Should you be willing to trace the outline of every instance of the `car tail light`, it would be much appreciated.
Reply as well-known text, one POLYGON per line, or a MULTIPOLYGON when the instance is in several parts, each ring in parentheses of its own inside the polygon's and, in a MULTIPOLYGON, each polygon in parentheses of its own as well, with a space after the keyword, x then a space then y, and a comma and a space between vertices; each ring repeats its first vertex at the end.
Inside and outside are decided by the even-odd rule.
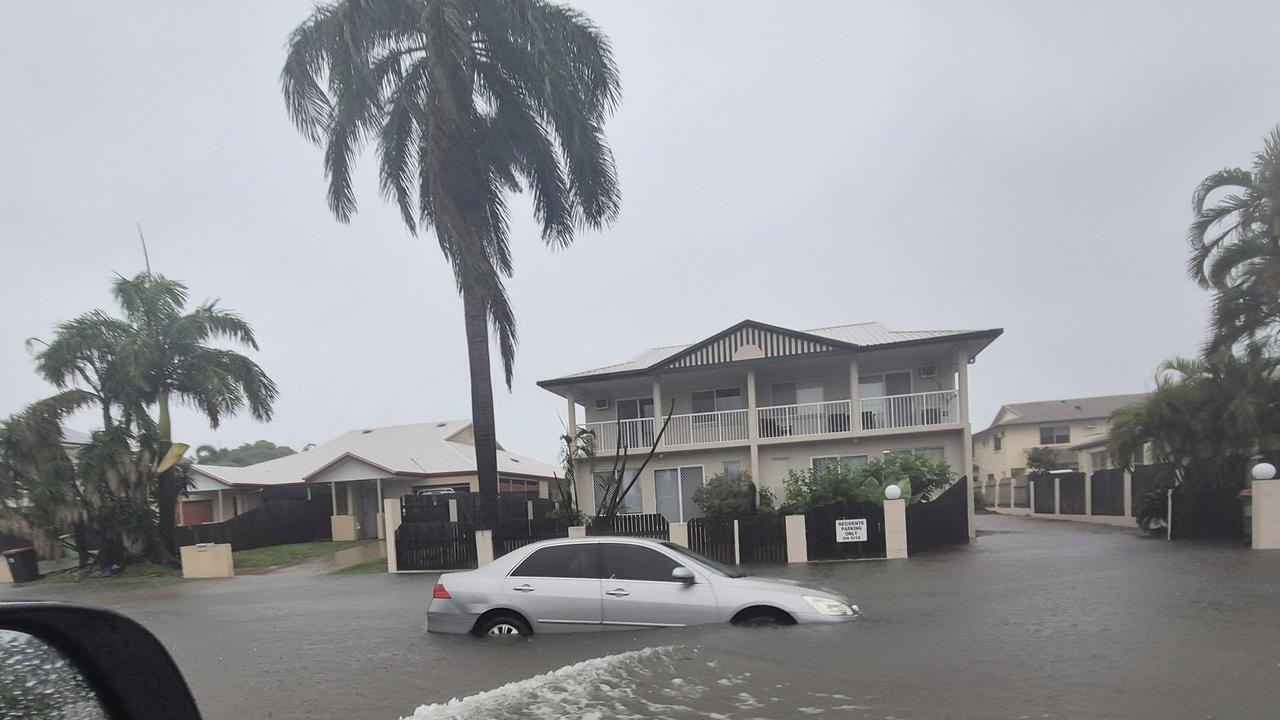
POLYGON ((451 599, 451 596, 443 584, 437 583, 434 587, 432 599, 451 599))

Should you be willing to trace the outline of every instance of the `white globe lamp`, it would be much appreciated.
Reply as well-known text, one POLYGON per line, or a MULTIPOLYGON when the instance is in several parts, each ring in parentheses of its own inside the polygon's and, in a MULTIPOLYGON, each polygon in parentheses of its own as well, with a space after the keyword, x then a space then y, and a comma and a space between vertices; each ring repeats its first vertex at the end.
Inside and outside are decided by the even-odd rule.
POLYGON ((900 498, 902 493, 900 485, 892 484, 885 488, 885 497, 889 500, 896 500, 900 498))
POLYGON ((1275 466, 1270 463, 1263 462, 1253 466, 1251 471, 1252 477, 1256 480, 1269 480, 1275 478, 1277 470, 1275 466))

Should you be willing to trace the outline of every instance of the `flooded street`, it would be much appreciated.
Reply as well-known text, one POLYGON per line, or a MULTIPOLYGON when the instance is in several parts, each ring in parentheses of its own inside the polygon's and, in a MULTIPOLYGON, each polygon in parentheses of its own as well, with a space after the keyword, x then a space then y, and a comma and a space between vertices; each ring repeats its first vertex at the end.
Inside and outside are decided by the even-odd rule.
POLYGON ((294 577, 269 575, 150 588, 49 586, 0 590, 0 599, 59 598, 114 607, 140 620, 168 646, 186 675, 207 719, 250 718, 720 718, 1275 718, 1280 680, 1280 554, 1139 538, 1127 530, 980 515, 981 538, 965 548, 898 561, 776 566, 761 570, 839 589, 861 605, 867 619, 847 625, 750 630, 728 627, 545 636, 512 643, 423 633, 423 610, 435 576, 294 577))

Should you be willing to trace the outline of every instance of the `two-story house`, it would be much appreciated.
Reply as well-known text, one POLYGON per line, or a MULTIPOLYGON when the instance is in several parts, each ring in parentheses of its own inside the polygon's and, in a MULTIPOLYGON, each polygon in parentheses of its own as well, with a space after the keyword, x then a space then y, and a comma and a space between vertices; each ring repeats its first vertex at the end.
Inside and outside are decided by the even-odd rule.
POLYGON ((840 460, 855 466, 889 453, 918 452, 949 462, 959 475, 970 475, 972 463, 968 411, 968 366, 1003 330, 951 330, 895 331, 873 322, 799 331, 747 320, 693 344, 652 348, 620 363, 542 381, 538 385, 567 399, 571 431, 576 432, 581 404, 585 426, 595 432, 598 458, 576 468, 579 496, 588 512, 599 493, 598 473, 609 471, 616 448, 626 447, 633 457, 628 467, 637 468, 667 413, 674 413, 654 457, 627 498, 626 511, 660 513, 671 521, 683 521, 700 514, 692 499, 695 489, 711 476, 748 471, 758 487, 770 489, 783 501, 783 481, 789 473, 840 460))
POLYGON ((1045 447, 1055 451, 1055 458, 1062 467, 1091 472, 1112 466, 1107 449, 1110 415, 1118 409, 1141 403, 1146 398, 1145 394, 1117 395, 1008 404, 1001 407, 989 427, 973 435, 973 452, 977 488, 982 490, 987 501, 1001 508, 1030 509, 1029 481, 1026 474, 1027 453, 1034 448, 1045 447))

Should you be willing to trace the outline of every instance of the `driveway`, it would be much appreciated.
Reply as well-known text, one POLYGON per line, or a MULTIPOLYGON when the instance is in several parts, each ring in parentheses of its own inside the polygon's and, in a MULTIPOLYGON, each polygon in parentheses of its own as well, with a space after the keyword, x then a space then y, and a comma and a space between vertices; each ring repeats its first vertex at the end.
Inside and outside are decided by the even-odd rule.
POLYGON ((760 570, 841 589, 860 603, 868 619, 848 626, 746 630, 726 627, 541 637, 508 644, 424 634, 421 621, 434 576, 259 576, 146 588, 58 586, 2 589, 0 599, 47 597, 112 606, 142 621, 171 649, 210 720, 359 718, 376 719, 418 715, 425 718, 589 717, 752 718, 838 717, 843 718, 1275 718, 1280 676, 1280 554, 1140 538, 1128 530, 985 515, 979 518, 980 538, 969 546, 901 561, 774 566, 760 570))

